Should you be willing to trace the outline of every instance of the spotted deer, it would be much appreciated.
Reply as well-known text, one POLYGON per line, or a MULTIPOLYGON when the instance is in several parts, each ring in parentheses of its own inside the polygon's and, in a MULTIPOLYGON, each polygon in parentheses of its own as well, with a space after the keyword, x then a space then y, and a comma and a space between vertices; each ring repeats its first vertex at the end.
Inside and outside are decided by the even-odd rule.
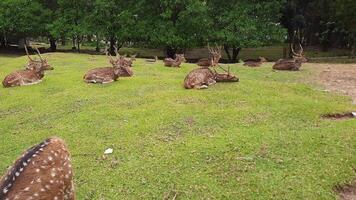
POLYGON ((187 89, 207 89, 210 85, 214 85, 218 82, 238 82, 239 78, 234 75, 230 73, 230 68, 227 70, 221 67, 219 67, 225 71, 225 73, 218 73, 214 68, 213 70, 209 68, 203 67, 192 70, 188 75, 187 75, 184 81, 184 87, 187 89))
POLYGON ((26 45, 25 46, 26 53, 29 59, 26 69, 17 71, 10 74, 5 77, 2 83, 5 88, 19 86, 23 86, 37 84, 41 82, 45 74, 46 69, 47 70, 53 70, 53 66, 52 68, 48 63, 47 59, 42 58, 41 54, 37 48, 36 49, 38 56, 40 60, 35 60, 31 58, 28 52, 26 45))
POLYGON ((29 149, 19 158, 15 162, 8 170, 6 174, 0 179, 0 199, 3 200, 73 200, 75 199, 72 167, 70 155, 66 145, 63 140, 55 137, 52 137, 29 149))
POLYGON ((198 66, 203 67, 214 67, 218 65, 220 60, 222 56, 221 52, 222 48, 221 46, 217 46, 214 48, 210 48, 209 43, 208 45, 208 49, 211 55, 211 57, 209 58, 204 58, 200 59, 197 63, 198 66))
POLYGON ((186 61, 184 54, 176 54, 175 57, 177 58, 173 59, 169 58, 165 58, 164 61, 163 60, 165 66, 168 67, 180 67, 181 63, 186 61))
POLYGON ((104 84, 111 83, 115 81, 120 77, 125 77, 132 76, 133 72, 130 66, 128 65, 127 64, 125 59, 119 55, 118 55, 114 58, 110 55, 108 51, 107 50, 106 54, 112 67, 107 67, 95 68, 91 70, 88 71, 84 76, 84 81, 88 83, 97 83, 104 84))
POLYGON ((303 52, 303 48, 301 44, 299 44, 300 48, 300 50, 297 54, 295 51, 292 45, 291 46, 293 57, 292 59, 281 59, 276 62, 273 67, 274 70, 283 70, 298 71, 302 65, 302 63, 304 63, 308 61, 306 57, 304 56, 303 52))
POLYGON ((250 59, 244 60, 244 66, 253 67, 259 67, 265 62, 267 62, 267 59, 263 57, 259 57, 258 59, 250 59))

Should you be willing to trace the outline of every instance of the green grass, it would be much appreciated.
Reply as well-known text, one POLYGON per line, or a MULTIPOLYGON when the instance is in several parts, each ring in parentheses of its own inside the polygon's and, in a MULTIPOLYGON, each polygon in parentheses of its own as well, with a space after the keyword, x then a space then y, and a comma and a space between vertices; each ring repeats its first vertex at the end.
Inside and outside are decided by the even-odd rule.
MULTIPOLYGON (((75 180, 77 199, 172 199, 176 193, 178 199, 336 199, 332 188, 337 184, 352 180, 354 176, 353 168, 356 162, 356 124, 354 119, 342 121, 321 120, 320 115, 331 112, 339 112, 356 110, 356 106, 350 105, 350 98, 324 92, 303 83, 313 72, 311 64, 299 72, 272 72, 270 63, 259 69, 246 68, 239 65, 233 65, 233 70, 241 79, 240 83, 219 84, 200 91, 183 89, 182 82, 186 74, 196 66, 185 63, 181 69, 163 67, 161 62, 151 65, 139 60, 134 64, 135 77, 123 78, 110 85, 91 85, 83 83, 82 78, 87 70, 95 67, 108 65, 105 56, 92 56, 81 54, 45 54, 55 70, 47 73, 43 82, 37 85, 5 89, 0 87, 0 175, 26 149, 47 137, 55 135, 65 139, 69 146, 75 168, 75 180), (104 150, 111 146, 115 152, 106 159, 102 158, 104 150)), ((12 57, 0 55, 0 79, 10 72, 24 67, 27 57, 12 57)))

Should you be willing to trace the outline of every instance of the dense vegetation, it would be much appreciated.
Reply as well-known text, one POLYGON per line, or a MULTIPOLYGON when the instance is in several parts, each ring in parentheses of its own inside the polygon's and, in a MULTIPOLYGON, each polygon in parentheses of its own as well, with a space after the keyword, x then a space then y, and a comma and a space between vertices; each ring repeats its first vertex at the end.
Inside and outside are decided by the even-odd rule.
POLYGON ((213 0, 139 0, 135 1, 117 0, 1 0, 0 4, 0 42, 2 47, 25 38, 48 38, 52 50, 55 51, 57 42, 65 43, 70 38, 73 43, 73 48, 80 50, 80 44, 84 41, 95 43, 99 46, 101 41, 110 41, 112 51, 114 46, 133 45, 141 47, 165 48, 167 55, 172 57, 177 51, 184 51, 189 48, 205 46, 208 42, 223 45, 228 56, 231 61, 236 61, 241 48, 262 46, 279 43, 285 41, 292 43, 300 42, 306 45, 320 45, 325 48, 332 47, 346 47, 356 49, 355 4, 353 0, 258 0, 231 0, 227 1, 213 0))

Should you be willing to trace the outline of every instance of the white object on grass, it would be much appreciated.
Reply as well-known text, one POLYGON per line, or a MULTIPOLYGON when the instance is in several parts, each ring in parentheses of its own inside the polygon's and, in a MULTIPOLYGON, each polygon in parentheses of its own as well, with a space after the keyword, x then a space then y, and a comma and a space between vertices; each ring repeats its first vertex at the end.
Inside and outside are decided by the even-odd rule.
POLYGON ((113 152, 113 149, 111 148, 107 148, 109 149, 106 149, 104 153, 105 155, 110 154, 114 153, 113 152))

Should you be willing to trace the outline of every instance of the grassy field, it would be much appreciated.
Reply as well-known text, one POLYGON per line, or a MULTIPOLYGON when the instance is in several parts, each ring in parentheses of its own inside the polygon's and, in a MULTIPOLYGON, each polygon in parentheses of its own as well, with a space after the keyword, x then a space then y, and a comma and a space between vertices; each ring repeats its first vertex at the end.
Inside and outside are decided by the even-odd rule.
MULTIPOLYGON (((356 106, 351 104, 351 98, 324 92, 315 87, 305 84, 313 73, 313 64, 308 64, 299 72, 272 72, 270 63, 259 69, 246 68, 239 65, 232 65, 232 70, 240 77, 241 83, 229 83, 216 85, 207 90, 183 90, 182 82, 186 74, 196 66, 186 63, 179 69, 163 67, 162 62, 147 64, 142 60, 137 61, 134 68, 135 76, 131 78, 123 78, 111 85, 91 85, 83 83, 82 78, 87 70, 95 67, 108 65, 105 56, 93 56, 81 54, 73 54, 55 53, 46 55, 55 70, 48 73, 41 84, 31 86, 5 89, 0 87, 0 175, 26 149, 47 137, 55 135, 65 139, 72 153, 75 175, 76 194, 78 199, 171 199, 175 196, 179 199, 335 199, 334 186, 352 180, 355 175, 353 168, 356 162, 356 120, 335 121, 320 119, 321 114, 356 110, 356 106), (114 149, 114 153, 105 159, 102 155, 105 149, 110 147, 114 149)), ((12 71, 23 68, 27 58, 0 55, 0 79, 12 71)))

